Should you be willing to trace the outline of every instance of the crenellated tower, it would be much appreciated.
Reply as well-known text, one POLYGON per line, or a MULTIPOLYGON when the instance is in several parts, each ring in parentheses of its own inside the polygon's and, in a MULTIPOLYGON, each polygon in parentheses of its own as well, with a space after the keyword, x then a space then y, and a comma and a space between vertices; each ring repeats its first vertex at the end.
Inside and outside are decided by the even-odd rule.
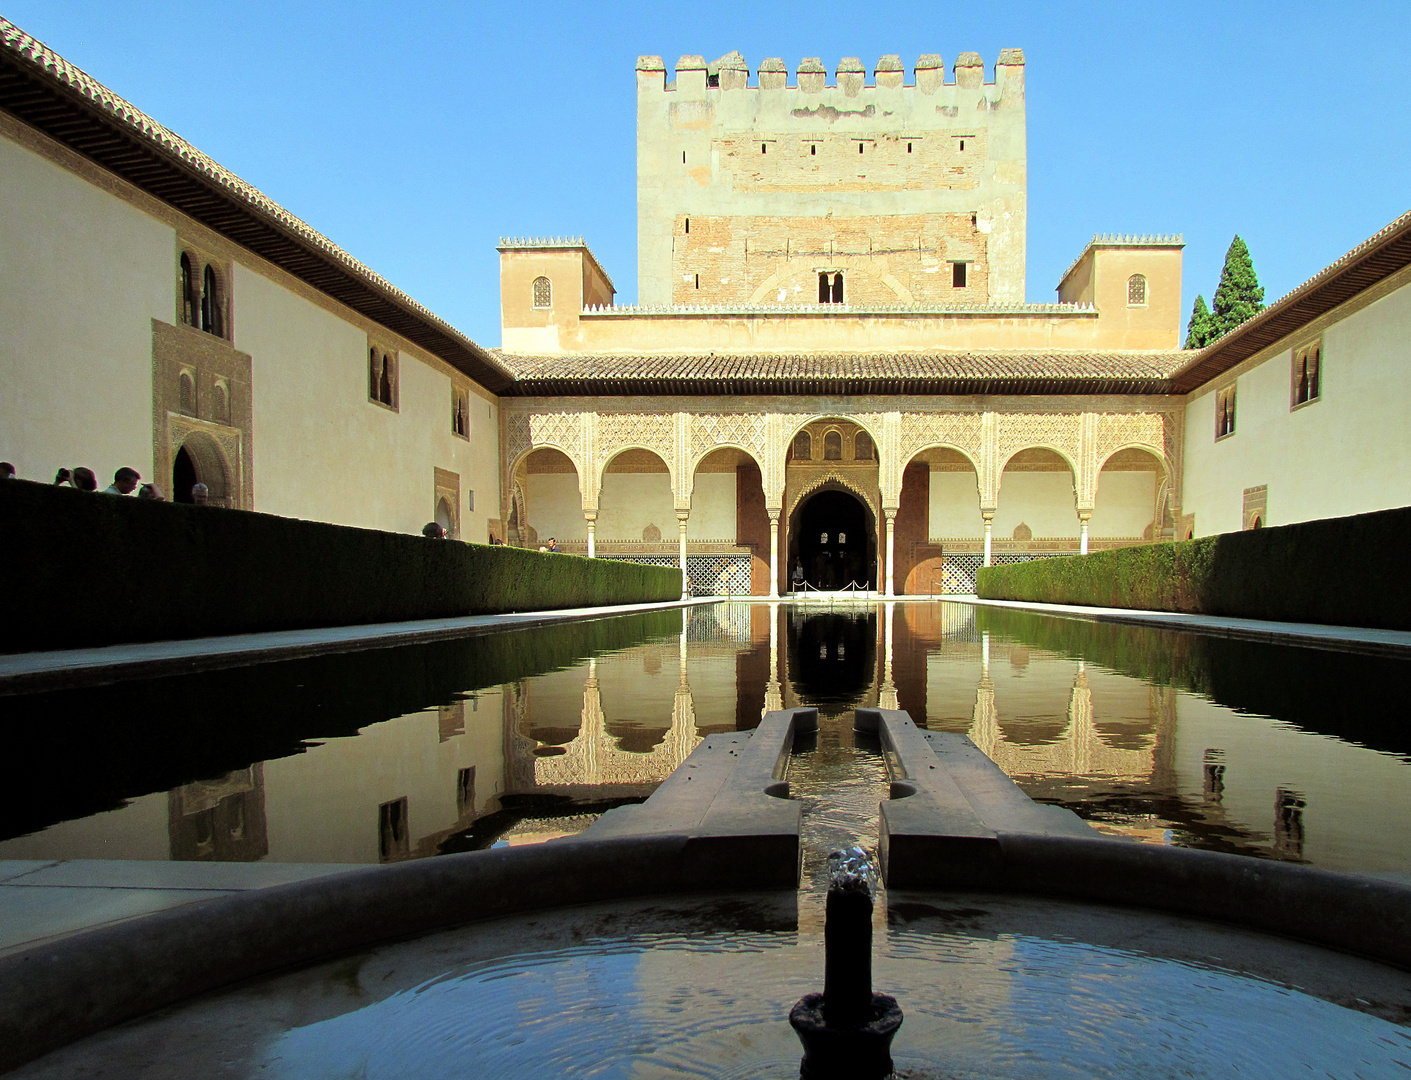
POLYGON ((792 86, 782 60, 764 59, 752 88, 746 63, 737 52, 708 63, 700 56, 681 56, 671 82, 660 56, 642 56, 637 64, 639 297, 642 304, 1012 304, 1024 301, 1026 197, 1026 139, 1023 53, 1018 49, 1002 49, 991 80, 978 53, 961 53, 948 78, 941 56, 920 56, 909 84, 898 56, 881 57, 870 79, 857 58, 841 60, 830 83, 824 64, 812 57, 799 64, 792 86))

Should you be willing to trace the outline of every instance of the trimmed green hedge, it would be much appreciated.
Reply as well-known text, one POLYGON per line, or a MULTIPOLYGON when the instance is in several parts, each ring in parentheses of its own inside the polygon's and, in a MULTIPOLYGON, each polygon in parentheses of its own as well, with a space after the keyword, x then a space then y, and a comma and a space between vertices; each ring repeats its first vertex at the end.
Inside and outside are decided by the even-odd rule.
POLYGON ((386 622, 453 616, 673 600, 681 594, 679 570, 345 527, 256 513, 92 494, 17 480, 0 483, 0 563, 7 577, 5 617, 0 623, 0 653, 276 630, 386 622))
POLYGON ((977 594, 983 598, 1141 609, 1390 629, 1411 629, 1411 507, 1077 556, 982 568, 977 576, 977 594))

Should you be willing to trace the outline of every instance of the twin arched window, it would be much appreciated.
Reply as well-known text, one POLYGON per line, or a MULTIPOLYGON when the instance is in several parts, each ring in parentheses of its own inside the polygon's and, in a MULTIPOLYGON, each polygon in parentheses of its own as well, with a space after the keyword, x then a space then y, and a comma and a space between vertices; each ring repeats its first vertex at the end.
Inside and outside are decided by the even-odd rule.
POLYGON ((534 308, 552 308, 552 285, 550 279, 545 276, 539 276, 532 282, 532 303, 534 308))
POLYGON ((1143 274, 1133 274, 1128 281, 1128 306, 1145 306, 1148 302, 1148 295, 1147 280, 1143 274))
POLYGON ((220 279, 214 266, 210 263, 205 263, 201 276, 199 289, 191 256, 186 252, 182 252, 179 262, 179 320, 183 323, 220 337, 226 337, 224 303, 221 294, 220 279))
POLYGON ((395 353, 373 346, 369 350, 369 400, 397 409, 397 377, 395 353))

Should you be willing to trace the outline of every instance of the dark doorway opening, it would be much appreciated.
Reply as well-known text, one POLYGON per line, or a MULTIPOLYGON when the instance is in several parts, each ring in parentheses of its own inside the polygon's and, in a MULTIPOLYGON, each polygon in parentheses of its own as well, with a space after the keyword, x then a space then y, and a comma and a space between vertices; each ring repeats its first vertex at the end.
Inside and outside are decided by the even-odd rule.
POLYGON ((173 462, 172 497, 175 502, 193 503, 192 488, 198 481, 198 473, 195 463, 184 445, 178 451, 173 462))
POLYGON ((813 588, 826 591, 847 588, 875 589, 876 575, 876 539, 873 515, 859 498, 844 490, 823 490, 806 499, 796 511, 792 522, 789 565, 790 589, 801 588, 795 579, 796 566, 802 566, 804 581, 813 588))

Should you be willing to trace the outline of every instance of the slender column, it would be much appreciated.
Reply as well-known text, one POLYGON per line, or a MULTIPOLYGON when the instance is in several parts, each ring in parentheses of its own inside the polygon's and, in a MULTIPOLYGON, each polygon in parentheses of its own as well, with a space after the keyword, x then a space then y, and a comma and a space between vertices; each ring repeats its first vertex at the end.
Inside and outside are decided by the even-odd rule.
POLYGON ((687 523, 689 512, 677 510, 679 533, 679 563, 682 576, 682 595, 684 599, 689 593, 689 583, 687 567, 687 523))
POLYGON ((763 714, 783 708, 780 684, 780 670, 778 648, 778 626, 780 611, 778 604, 769 604, 770 624, 769 647, 770 664, 769 681, 766 688, 763 714))
POLYGON ((995 511, 981 511, 984 522, 984 552, 983 565, 987 567, 992 565, 992 524, 995 511))
POLYGON ((770 551, 770 580, 769 599, 779 599, 779 573, 780 511, 769 511, 771 544, 770 551))
POLYGON ((591 558, 595 558, 595 535, 596 511, 585 511, 585 517, 587 533, 587 557, 591 558))
POLYGON ((895 538, 894 533, 897 510, 884 508, 884 513, 886 525, 886 562, 885 595, 889 600, 895 596, 894 585, 894 574, 895 538))
POLYGON ((1080 524, 1080 554, 1087 554, 1089 551, 1089 523, 1091 515, 1091 511, 1079 511, 1078 515, 1080 524))

